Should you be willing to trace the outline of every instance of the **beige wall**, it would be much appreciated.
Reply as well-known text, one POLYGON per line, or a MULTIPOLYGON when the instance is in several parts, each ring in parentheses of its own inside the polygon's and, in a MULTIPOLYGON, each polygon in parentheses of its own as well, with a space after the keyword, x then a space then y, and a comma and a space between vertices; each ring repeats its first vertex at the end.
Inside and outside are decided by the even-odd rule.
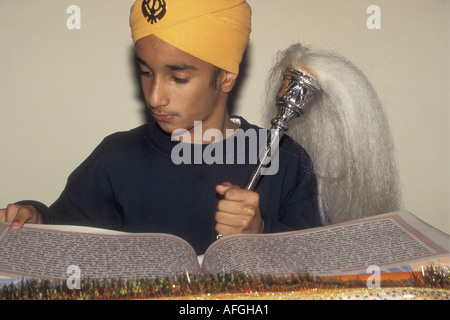
MULTIPOLYGON (((131 0, 70 0, 0 0, 0 71, 0 207, 20 199, 37 199, 49 204, 58 197, 69 174, 107 134, 120 130, 126 130, 144 122, 143 107, 134 75, 128 17, 131 0), (65 23, 70 15, 65 12, 72 3, 81 8, 81 30, 69 30, 65 23)), ((279 0, 249 0, 253 10, 253 31, 246 59, 246 65, 233 111, 260 125, 269 126, 260 122, 259 107, 266 74, 276 51, 284 48, 297 41, 316 47, 338 51, 352 60, 368 75, 386 106, 397 150, 405 208, 423 220, 448 233, 449 229, 449 20, 450 2, 446 0, 279 0), (381 8, 381 29, 371 31, 366 27, 367 7, 374 4, 381 8)))

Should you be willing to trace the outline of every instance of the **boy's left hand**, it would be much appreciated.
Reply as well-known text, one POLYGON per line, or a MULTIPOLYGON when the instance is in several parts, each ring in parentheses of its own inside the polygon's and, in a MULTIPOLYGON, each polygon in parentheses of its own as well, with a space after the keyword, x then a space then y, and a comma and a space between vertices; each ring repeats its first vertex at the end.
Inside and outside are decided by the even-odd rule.
POLYGON ((219 201, 215 218, 216 224, 215 229, 217 233, 224 236, 239 233, 262 233, 264 228, 264 222, 260 214, 259 205, 259 196, 256 192, 244 189, 241 188, 228 182, 225 182, 221 185, 216 186, 216 191, 224 197, 219 201))

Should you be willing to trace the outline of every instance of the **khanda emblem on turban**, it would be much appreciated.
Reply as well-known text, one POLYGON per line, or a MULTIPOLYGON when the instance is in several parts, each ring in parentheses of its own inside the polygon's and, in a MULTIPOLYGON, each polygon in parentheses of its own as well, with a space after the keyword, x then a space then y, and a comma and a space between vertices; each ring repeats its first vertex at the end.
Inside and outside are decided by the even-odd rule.
POLYGON ((144 0, 142 3, 142 10, 144 17, 146 17, 148 22, 152 23, 150 24, 156 23, 164 17, 167 11, 166 1, 162 0, 144 0))

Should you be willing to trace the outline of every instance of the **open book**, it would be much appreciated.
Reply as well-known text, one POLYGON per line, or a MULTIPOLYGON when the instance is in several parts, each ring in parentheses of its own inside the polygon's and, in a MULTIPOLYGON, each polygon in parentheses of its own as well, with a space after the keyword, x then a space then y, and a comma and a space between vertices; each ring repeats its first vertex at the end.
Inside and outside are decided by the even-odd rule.
POLYGON ((72 265, 78 268, 81 278, 98 279, 160 277, 202 273, 239 272, 249 275, 270 274, 279 276, 302 272, 322 276, 330 275, 365 274, 369 266, 376 265, 384 272, 414 271, 431 264, 449 266, 449 236, 420 220, 407 211, 400 211, 318 228, 274 234, 226 236, 212 244, 204 254, 201 266, 193 248, 184 240, 173 235, 152 233, 142 234, 126 233, 86 227, 40 225, 27 225, 19 231, 11 231, 6 223, 0 223, 0 275, 17 278, 68 279, 72 265))

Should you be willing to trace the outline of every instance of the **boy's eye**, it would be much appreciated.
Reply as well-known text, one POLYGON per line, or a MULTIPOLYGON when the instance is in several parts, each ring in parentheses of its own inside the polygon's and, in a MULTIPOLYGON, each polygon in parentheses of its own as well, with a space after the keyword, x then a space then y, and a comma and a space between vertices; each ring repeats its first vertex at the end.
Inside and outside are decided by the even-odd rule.
POLYGON ((188 82, 189 80, 185 78, 183 78, 173 77, 174 82, 178 84, 184 84, 188 82))
POLYGON ((151 72, 142 70, 140 70, 140 73, 142 76, 149 77, 151 76, 151 72))

